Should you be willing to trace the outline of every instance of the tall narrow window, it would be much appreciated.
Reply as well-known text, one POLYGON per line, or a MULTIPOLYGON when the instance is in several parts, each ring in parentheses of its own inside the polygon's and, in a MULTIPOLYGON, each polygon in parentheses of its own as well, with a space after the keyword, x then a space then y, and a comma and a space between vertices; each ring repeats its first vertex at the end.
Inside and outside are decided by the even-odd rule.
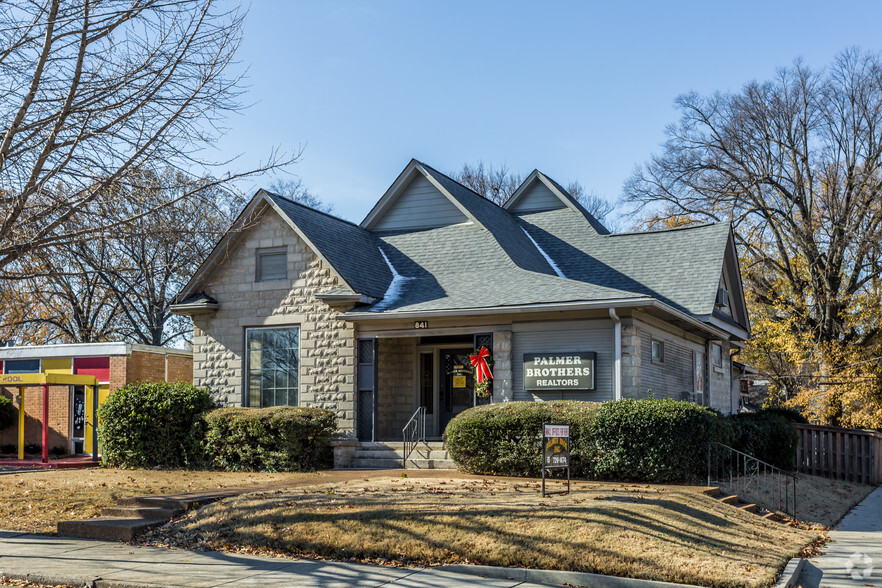
POLYGON ((281 280, 287 278, 287 247, 273 247, 275 248, 258 249, 256 263, 257 268, 256 275, 256 281, 260 282, 264 281, 281 280))
POLYGON ((255 328, 246 330, 247 370, 246 384, 248 405, 254 407, 279 406, 296 406, 299 402, 299 327, 283 327, 281 328, 255 328))
POLYGON ((712 343, 711 348, 711 357, 714 368, 721 370, 723 366, 723 361, 722 346, 718 343, 712 343))
POLYGON ((652 363, 664 363, 664 342, 656 339, 651 339, 651 355, 652 363))

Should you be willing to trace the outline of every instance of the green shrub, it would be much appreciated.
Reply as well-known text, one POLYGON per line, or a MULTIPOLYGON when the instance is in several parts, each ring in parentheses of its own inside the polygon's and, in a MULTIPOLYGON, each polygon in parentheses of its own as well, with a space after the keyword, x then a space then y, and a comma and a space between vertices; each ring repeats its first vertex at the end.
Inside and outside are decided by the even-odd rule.
POLYGON ((594 417, 594 442, 596 450, 595 476, 602 479, 635 480, 650 482, 671 482, 698 479, 706 473, 708 441, 721 439, 728 440, 726 429, 717 413, 694 403, 664 399, 630 399, 604 403, 594 417))
POLYGON ((99 440, 103 463, 114 467, 165 468, 196 467, 203 463, 202 443, 205 427, 202 413, 213 406, 209 391, 184 382, 170 383, 161 382, 129 384, 113 392, 99 409, 99 440))
POLYGON ((337 425, 335 413, 324 409, 303 407, 273 407, 260 409, 250 408, 224 408, 213 410, 206 415, 207 431, 205 438, 205 451, 215 468, 231 471, 245 470, 254 471, 308 471, 331 466, 333 462, 330 441, 337 425))
POLYGON ((24 446, 24 453, 28 455, 40 455, 42 452, 42 448, 41 444, 35 443, 26 443, 24 446))
POLYGON ((798 435, 792 422, 785 416, 775 411, 765 410, 757 413, 744 413, 731 415, 726 419, 732 424, 732 439, 729 445, 736 449, 782 469, 789 470, 793 467, 798 441, 798 435))
POLYGON ((591 431, 593 416, 600 405, 595 403, 574 401, 551 401, 547 402, 513 402, 480 406, 466 410, 451 420, 445 431, 446 446, 451 456, 463 470, 475 473, 517 476, 541 476, 542 424, 570 424, 571 474, 575 477, 590 477, 592 461, 592 435, 591 431))
POLYGON ((809 424, 809 422, 798 410, 781 406, 774 406, 772 407, 763 407, 759 414, 770 414, 782 416, 793 423, 804 424, 809 424))
POLYGON ((0 395, 0 431, 15 424, 16 423, 18 411, 14 406, 11 400, 7 396, 0 395))
POLYGON ((17 444, 4 444, 0 446, 0 454, 17 454, 17 444))

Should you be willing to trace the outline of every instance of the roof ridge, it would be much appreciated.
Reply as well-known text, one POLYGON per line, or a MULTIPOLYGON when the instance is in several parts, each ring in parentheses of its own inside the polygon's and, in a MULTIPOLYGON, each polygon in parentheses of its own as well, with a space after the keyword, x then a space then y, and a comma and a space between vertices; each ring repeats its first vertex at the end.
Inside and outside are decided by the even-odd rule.
POLYGON ((427 164, 419 160, 415 160, 417 163, 431 171, 441 175, 465 189, 483 200, 504 211, 509 212, 498 204, 486 197, 478 193, 474 190, 446 174, 427 164))
POLYGON ((716 222, 707 222, 675 227, 664 228, 660 229, 654 229, 639 231, 631 231, 615 233, 611 233, 599 236, 604 237, 631 236, 638 235, 645 235, 697 229, 713 227, 724 225, 730 225, 730 221, 718 221, 716 222))
POLYGON ((284 200, 289 203, 308 210, 322 215, 331 219, 336 220, 359 228, 363 228, 353 222, 323 211, 317 209, 271 191, 266 189, 262 189, 263 191, 272 196, 284 200))

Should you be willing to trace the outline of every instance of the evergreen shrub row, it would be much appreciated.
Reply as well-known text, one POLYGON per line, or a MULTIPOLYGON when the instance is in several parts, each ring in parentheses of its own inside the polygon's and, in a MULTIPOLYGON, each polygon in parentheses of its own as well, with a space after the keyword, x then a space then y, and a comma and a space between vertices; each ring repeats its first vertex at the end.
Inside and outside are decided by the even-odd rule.
POLYGON ((725 418, 717 412, 690 402, 667 399, 627 399, 603 404, 576 401, 518 402, 487 405, 467 410, 453 419, 446 429, 445 438, 450 455, 462 469, 475 473, 520 476, 539 476, 541 472, 541 424, 570 424, 571 476, 579 478, 657 482, 698 481, 706 474, 707 446, 710 441, 721 442, 785 469, 792 466, 797 441, 795 428, 787 418, 779 414, 735 415, 725 418))
POLYGON ((205 450, 214 467, 229 471, 249 470, 254 471, 308 471, 333 466, 333 456, 330 445, 331 436, 336 432, 336 415, 328 410, 305 407, 273 407, 260 409, 244 408, 224 408, 213 410, 206 415, 207 431, 205 439, 205 450))
POLYGON ((135 468, 197 468, 263 471, 304 471, 326 466, 333 462, 329 440, 336 430, 336 415, 324 409, 301 407, 279 407, 259 409, 224 408, 216 409, 208 390, 184 383, 130 383, 112 393, 100 408, 99 440, 103 463, 112 467, 135 468))

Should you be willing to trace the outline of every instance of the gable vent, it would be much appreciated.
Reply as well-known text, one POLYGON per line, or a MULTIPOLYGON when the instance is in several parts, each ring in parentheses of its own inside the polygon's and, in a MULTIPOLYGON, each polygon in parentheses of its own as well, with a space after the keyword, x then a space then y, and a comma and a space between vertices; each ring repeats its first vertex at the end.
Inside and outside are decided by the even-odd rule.
POLYGON ((729 306, 729 295, 728 291, 724 288, 719 288, 716 297, 715 306, 719 308, 729 306))

